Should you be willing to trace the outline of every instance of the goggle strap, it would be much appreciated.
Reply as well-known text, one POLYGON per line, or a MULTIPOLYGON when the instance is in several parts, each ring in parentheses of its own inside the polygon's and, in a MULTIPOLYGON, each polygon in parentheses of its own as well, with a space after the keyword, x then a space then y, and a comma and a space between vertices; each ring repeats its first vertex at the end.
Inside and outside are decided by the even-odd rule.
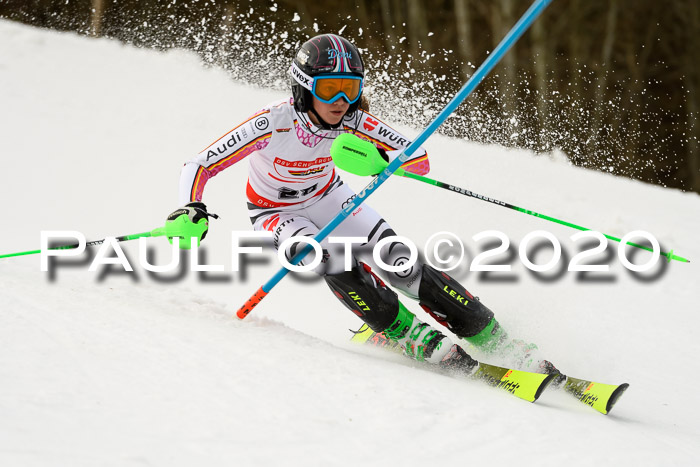
POLYGON ((305 73, 293 62, 289 70, 290 75, 302 86, 310 91, 313 89, 313 85, 314 79, 310 76, 305 73))

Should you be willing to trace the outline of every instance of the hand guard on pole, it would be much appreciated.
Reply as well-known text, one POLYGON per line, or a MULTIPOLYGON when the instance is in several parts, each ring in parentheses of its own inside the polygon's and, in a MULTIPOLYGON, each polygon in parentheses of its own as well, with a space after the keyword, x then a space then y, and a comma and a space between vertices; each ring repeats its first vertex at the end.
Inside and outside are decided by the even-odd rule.
MULTIPOLYGON (((331 155, 336 166, 345 171, 361 176, 376 175, 383 171, 389 164, 394 159, 400 155, 400 150, 386 152, 385 150, 378 148, 368 141, 362 139, 351 133, 345 133, 336 137, 331 146, 331 155)), ((394 173, 401 175, 404 171, 400 168, 394 173)))

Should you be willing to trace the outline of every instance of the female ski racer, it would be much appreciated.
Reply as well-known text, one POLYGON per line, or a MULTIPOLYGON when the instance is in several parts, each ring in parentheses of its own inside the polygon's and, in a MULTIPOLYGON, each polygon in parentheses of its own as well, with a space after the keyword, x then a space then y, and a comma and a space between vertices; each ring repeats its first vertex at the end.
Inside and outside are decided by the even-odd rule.
MULTIPOLYGON (((211 216, 202 200, 204 188, 210 178, 247 157, 249 162, 249 176, 246 191, 250 218, 255 230, 272 232, 275 248, 291 237, 313 236, 335 216, 355 195, 336 171, 329 150, 336 135, 349 132, 373 143, 387 160, 393 160, 411 141, 361 107, 364 76, 364 65, 357 48, 343 37, 324 33, 305 42, 296 53, 289 70, 293 97, 269 104, 213 143, 185 165, 180 177, 180 201, 183 206, 168 217, 168 222, 198 222, 211 216)), ((346 271, 343 251, 326 239, 321 242, 324 260, 313 270, 323 277, 335 295, 373 330, 399 343, 407 355, 449 368, 470 370, 476 363, 463 349, 438 330, 420 320, 400 302, 397 295, 373 271, 379 271, 391 285, 407 296, 418 301, 423 309, 451 331, 480 349, 491 352, 517 351, 522 366, 546 373, 554 368, 546 361, 534 361, 530 352, 534 346, 514 345, 486 306, 448 275, 420 262, 401 272, 383 272, 373 263, 371 254, 365 256, 381 239, 396 235, 387 222, 365 202, 332 232, 332 237, 367 237, 367 242, 355 248, 351 271, 346 271)), ((404 244, 393 242, 380 249, 380 256, 386 265, 400 265, 410 257, 404 244)), ((421 148, 401 168, 422 175, 430 171, 426 151, 421 148)), ((286 246, 285 253, 288 261, 294 256, 299 242, 286 246)), ((311 254, 299 264, 308 264, 314 258, 311 254)))

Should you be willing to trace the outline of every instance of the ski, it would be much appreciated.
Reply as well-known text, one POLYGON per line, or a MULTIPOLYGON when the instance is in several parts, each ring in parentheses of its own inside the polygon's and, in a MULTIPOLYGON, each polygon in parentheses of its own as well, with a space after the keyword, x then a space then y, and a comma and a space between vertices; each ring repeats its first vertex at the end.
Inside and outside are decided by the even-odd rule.
MULTIPOLYGON (((519 370, 514 370, 478 362, 478 365, 470 375, 476 379, 480 379, 491 385, 504 389, 521 398, 534 402, 551 382, 551 388, 559 389, 572 396, 582 403, 587 405, 603 414, 608 414, 619 399, 629 387, 628 383, 613 385, 577 378, 558 373, 546 374, 535 373, 519 370)), ((351 340, 356 343, 370 345, 401 353, 402 349, 397 342, 390 340, 381 333, 374 332, 365 324, 359 330, 355 332, 351 340)))
POLYGON ((606 384, 572 377, 565 375, 561 375, 565 379, 557 381, 552 387, 563 390, 568 394, 574 397, 581 402, 591 407, 599 412, 607 415, 629 386, 628 382, 618 385, 606 384))
MULTIPOLYGON (((468 372, 469 377, 480 380, 491 386, 499 388, 508 392, 519 398, 532 402, 536 401, 553 380, 559 375, 558 373, 548 374, 543 374, 505 368, 477 361, 475 366, 468 372)), ((375 333, 365 324, 355 333, 351 340, 356 343, 375 346, 399 353, 404 353, 397 342, 389 339, 380 333, 375 333)))

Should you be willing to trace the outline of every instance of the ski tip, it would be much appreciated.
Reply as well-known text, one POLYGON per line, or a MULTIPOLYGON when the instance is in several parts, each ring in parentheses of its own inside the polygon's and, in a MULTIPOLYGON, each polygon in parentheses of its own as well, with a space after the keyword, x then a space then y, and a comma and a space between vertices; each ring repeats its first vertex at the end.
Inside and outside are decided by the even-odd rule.
POLYGON ((616 388, 611 395, 606 405, 606 410, 605 415, 609 414, 613 407, 626 390, 628 389, 629 385, 628 383, 623 383, 616 388))
POLYGON ((534 398, 532 402, 535 402, 541 395, 544 391, 544 390, 561 374, 557 372, 549 374, 545 379, 544 379, 535 393, 534 398))

